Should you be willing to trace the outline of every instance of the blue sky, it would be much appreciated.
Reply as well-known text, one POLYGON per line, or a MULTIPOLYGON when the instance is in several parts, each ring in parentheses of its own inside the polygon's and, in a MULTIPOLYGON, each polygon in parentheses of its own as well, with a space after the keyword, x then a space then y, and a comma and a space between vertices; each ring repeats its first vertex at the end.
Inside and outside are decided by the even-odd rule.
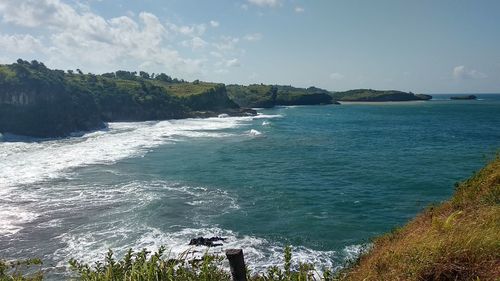
POLYGON ((500 1, 473 0, 413 0, 346 1, 325 0, 65 0, 0 0, 0 63, 10 63, 19 58, 40 60, 50 67, 61 69, 81 69, 85 72, 101 73, 123 69, 165 73, 179 78, 242 84, 264 83, 322 87, 331 90, 343 90, 357 88, 395 89, 426 93, 453 92, 500 92, 500 1))

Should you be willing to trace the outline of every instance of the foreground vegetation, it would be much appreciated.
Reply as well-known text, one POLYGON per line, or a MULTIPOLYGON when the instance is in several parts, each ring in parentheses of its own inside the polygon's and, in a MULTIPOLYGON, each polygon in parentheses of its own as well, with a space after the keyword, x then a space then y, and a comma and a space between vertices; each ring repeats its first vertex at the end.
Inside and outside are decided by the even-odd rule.
POLYGON ((500 155, 495 160, 461 184, 456 186, 457 190, 451 199, 439 205, 430 207, 405 226, 376 239, 371 250, 360 258, 357 264, 341 273, 343 280, 486 280, 500 280, 500 155))
MULTIPOLYGON (((248 279, 256 281, 273 280, 406 280, 452 280, 497 281, 500 276, 500 156, 497 156, 491 163, 464 182, 456 185, 456 191, 451 199, 439 205, 431 206, 406 225, 374 240, 369 250, 339 272, 332 274, 331 270, 319 269, 324 273, 318 273, 317 268, 310 264, 303 264, 293 267, 291 250, 287 247, 285 251, 285 261, 282 267, 273 267, 258 276, 248 272, 248 279)), ((73 260, 69 261, 76 280, 110 280, 230 280, 226 262, 223 257, 205 256, 198 260, 187 260, 182 257, 171 259, 163 257, 165 249, 161 248, 157 253, 151 254, 144 250, 137 253, 130 251, 120 260, 115 260, 110 250, 104 261, 89 265, 73 260)), ((42 280, 41 270, 25 270, 28 265, 40 266, 39 260, 8 263, 0 260, 0 281, 15 280, 42 280)))
MULTIPOLYGON (((151 280, 174 281, 187 281, 191 280, 210 281, 232 281, 229 271, 222 269, 227 267, 224 257, 204 254, 200 259, 189 260, 182 256, 175 259, 164 258, 165 248, 161 247, 157 252, 153 253, 143 250, 138 252, 128 251, 122 259, 116 260, 111 249, 103 261, 99 261, 91 265, 83 263, 73 259, 68 262, 73 276, 68 278, 72 280, 91 281, 116 281, 120 280, 133 281, 147 281, 151 280)), ((253 281, 278 280, 282 281, 319 280, 335 280, 330 270, 318 273, 311 264, 299 264, 297 268, 292 269, 292 252, 290 247, 286 247, 284 254, 284 263, 281 267, 273 266, 265 274, 253 274, 247 270, 247 279, 253 281)), ((40 268, 41 260, 32 260, 8 263, 0 260, 0 281, 39 281, 44 279, 40 268)))

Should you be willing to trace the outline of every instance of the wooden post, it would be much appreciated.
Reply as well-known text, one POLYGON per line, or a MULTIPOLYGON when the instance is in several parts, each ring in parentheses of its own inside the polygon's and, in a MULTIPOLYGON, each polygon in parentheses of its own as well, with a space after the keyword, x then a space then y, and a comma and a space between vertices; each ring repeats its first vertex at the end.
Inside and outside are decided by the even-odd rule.
POLYGON ((242 249, 227 249, 225 253, 226 253, 226 257, 228 258, 229 262, 233 281, 245 281, 247 280, 246 275, 246 268, 244 260, 244 257, 242 249))

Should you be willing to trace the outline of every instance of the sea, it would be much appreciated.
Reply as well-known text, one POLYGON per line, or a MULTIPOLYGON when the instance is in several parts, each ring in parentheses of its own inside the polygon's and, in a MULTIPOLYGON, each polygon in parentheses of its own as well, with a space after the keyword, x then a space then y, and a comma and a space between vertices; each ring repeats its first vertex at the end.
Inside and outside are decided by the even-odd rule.
POLYGON ((339 105, 278 107, 271 109, 259 109, 256 117, 233 117, 125 123, 109 123, 106 129, 59 139, 36 139, 6 134, 0 139, 0 258, 8 260, 37 257, 43 259, 47 280, 63 280, 69 277, 68 262, 70 258, 91 263, 103 259, 109 248, 119 257, 129 248, 155 250, 164 245, 172 258, 186 252, 190 258, 208 252, 217 255, 229 248, 243 248, 246 264, 253 273, 262 272, 271 266, 283 264, 283 247, 290 245, 293 251, 293 261, 314 263, 318 271, 325 268, 338 269, 357 256, 375 237, 405 224, 426 207, 444 201, 452 195, 455 184, 467 178, 496 156, 500 147, 500 94, 478 95, 478 100, 449 100, 450 95, 435 95, 432 101, 367 103, 346 103, 339 105), (190 239, 200 237, 220 236, 226 239, 220 247, 189 246, 190 239))

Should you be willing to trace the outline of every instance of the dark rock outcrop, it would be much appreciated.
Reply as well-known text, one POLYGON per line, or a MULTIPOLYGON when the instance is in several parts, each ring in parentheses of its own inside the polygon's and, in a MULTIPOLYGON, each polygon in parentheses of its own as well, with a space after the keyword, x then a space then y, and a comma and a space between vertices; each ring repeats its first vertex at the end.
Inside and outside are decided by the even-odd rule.
POLYGON ((224 241, 227 239, 225 238, 224 238, 216 236, 217 237, 206 238, 202 237, 194 238, 190 240, 189 245, 200 246, 215 247, 219 246, 223 246, 223 244, 221 243, 214 243, 220 241, 224 241))

